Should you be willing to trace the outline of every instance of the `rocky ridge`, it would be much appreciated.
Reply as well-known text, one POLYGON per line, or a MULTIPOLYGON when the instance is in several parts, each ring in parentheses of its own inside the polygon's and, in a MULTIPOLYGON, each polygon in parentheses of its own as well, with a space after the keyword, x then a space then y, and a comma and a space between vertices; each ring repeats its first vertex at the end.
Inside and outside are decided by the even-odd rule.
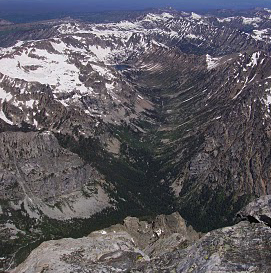
MULTIPOLYGON (((31 253, 27 260, 12 272, 27 272, 31 273, 42 272, 65 272, 69 271, 76 272, 269 272, 271 268, 270 257, 271 246, 270 241, 271 232, 270 228, 262 223, 251 223, 247 221, 241 222, 233 226, 216 230, 200 236, 191 227, 187 228, 185 221, 178 213, 166 216, 162 215, 157 217, 153 222, 140 221, 133 217, 126 218, 123 225, 116 225, 109 228, 91 233, 88 237, 77 239, 62 239, 58 241, 50 241, 44 243, 31 253)), ((257 215, 263 203, 265 212, 270 214, 271 207, 269 203, 271 196, 267 196, 248 205, 243 211, 243 215, 247 210, 257 215)))

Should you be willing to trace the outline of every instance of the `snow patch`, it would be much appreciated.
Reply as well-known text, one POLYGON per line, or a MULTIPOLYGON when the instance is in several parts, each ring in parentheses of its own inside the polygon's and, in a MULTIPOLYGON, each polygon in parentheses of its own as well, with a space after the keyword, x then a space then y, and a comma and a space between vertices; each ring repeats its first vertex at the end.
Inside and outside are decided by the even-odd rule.
POLYGON ((169 19, 175 18, 174 17, 174 16, 168 13, 164 12, 164 14, 163 12, 161 16, 164 18, 169 19))
POLYGON ((155 231, 158 236, 159 238, 163 232, 163 230, 159 228, 159 229, 155 231))
POLYGON ((197 35, 193 34, 189 33, 191 34, 187 34, 186 37, 192 39, 198 39, 202 40, 203 38, 204 37, 197 35))
POLYGON ((226 22, 230 22, 235 18, 233 17, 229 17, 225 18, 217 18, 218 21, 222 23, 226 22))
POLYGON ((101 65, 95 65, 93 64, 91 65, 93 69, 97 72, 103 77, 107 79, 112 79, 116 78, 111 72, 110 70, 105 67, 99 66, 101 65))
POLYGON ((9 101, 14 97, 9 93, 7 93, 4 89, 0 87, 0 98, 1 102, 5 101, 9 101))
POLYGON ((31 108, 33 108, 36 101, 36 100, 31 99, 31 100, 26 101, 25 103, 26 107, 31 108))
MULTIPOLYGON (((80 70, 75 65, 70 62, 67 55, 49 52, 43 49, 36 49, 34 44, 30 49, 13 55, 13 58, 6 56, 0 59, 0 72, 12 78, 16 78, 31 82, 38 82, 42 84, 48 84, 54 87, 55 92, 67 92, 77 90, 88 92, 85 86, 84 87, 79 79, 80 70)), ((64 46, 63 44, 58 44, 57 50, 63 50, 64 46)), ((17 51, 14 48, 14 53, 17 51)))
POLYGON ((202 16, 196 13, 192 12, 191 15, 192 18, 196 20, 198 20, 202 18, 202 16))
POLYGON ((257 65, 258 64, 258 60, 260 56, 261 53, 259 52, 254 52, 251 57, 251 60, 249 64, 247 64, 247 67, 253 67, 257 65))
POLYGON ((114 88, 114 83, 109 83, 111 84, 107 83, 105 84, 106 88, 106 89, 111 90, 115 89, 114 88))
POLYGON ((207 69, 210 70, 216 68, 219 64, 219 60, 222 58, 217 58, 211 57, 208 53, 206 56, 207 69))
POLYGON ((266 99, 265 97, 264 101, 267 107, 269 107, 270 104, 271 106, 271 95, 270 91, 271 93, 271 88, 269 89, 267 89, 266 92, 266 99))
POLYGON ((253 30, 253 32, 252 37, 256 40, 262 41, 268 39, 268 38, 271 39, 271 33, 270 29, 263 29, 261 30, 253 30))
POLYGON ((252 25, 255 27, 258 27, 258 24, 256 23, 259 23, 263 20, 259 17, 256 17, 252 18, 242 17, 243 23, 243 24, 252 25))
POLYGON ((89 50, 91 50, 95 56, 96 56, 98 60, 103 61, 107 60, 107 59, 112 51, 109 47, 105 48, 100 47, 102 46, 94 45, 96 46, 92 45, 94 46, 89 46, 89 50))

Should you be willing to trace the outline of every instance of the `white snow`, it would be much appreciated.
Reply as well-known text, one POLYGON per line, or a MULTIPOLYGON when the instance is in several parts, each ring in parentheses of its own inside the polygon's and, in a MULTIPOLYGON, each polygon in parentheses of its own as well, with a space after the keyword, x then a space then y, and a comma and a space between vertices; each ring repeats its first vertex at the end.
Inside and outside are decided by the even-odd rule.
POLYGON ((239 92, 233 97, 233 101, 234 100, 242 93, 244 89, 247 85, 248 79, 248 78, 247 76, 243 86, 239 92))
POLYGON ((55 50, 59 52, 60 53, 65 53, 63 52, 67 49, 67 45, 62 41, 58 41, 60 42, 51 42, 51 44, 55 50))
POLYGON ((151 41, 153 47, 153 45, 159 46, 164 48, 168 49, 170 48, 165 45, 154 40, 151 41))
POLYGON ((256 76, 256 74, 255 74, 248 83, 252 82, 255 78, 256 76))
POLYGON ((198 20, 202 18, 202 16, 196 13, 192 12, 191 15, 192 18, 196 20, 198 20))
POLYGON ((32 99, 27 101, 26 100, 25 105, 29 108, 33 108, 34 104, 36 101, 32 99))
POLYGON ((263 20, 259 17, 256 17, 252 18, 242 17, 243 23, 244 24, 249 24, 255 26, 253 27, 258 27, 258 24, 256 23, 259 23, 263 20))
POLYGON ((203 37, 198 35, 197 35, 190 33, 186 35, 187 38, 196 39, 201 39, 202 41, 203 37))
POLYGON ((123 29, 130 30, 134 29, 136 27, 135 23, 134 23, 127 21, 122 21, 118 23, 117 26, 123 29))
POLYGON ((109 69, 104 66, 93 64, 91 65, 93 69, 101 75, 104 79, 108 79, 112 80, 112 79, 116 78, 109 69))
POLYGON ((266 97, 264 98, 264 102, 268 108, 270 104, 271 106, 271 95, 270 91, 271 93, 271 88, 269 89, 264 90, 266 91, 266 97))
POLYGON ((103 48, 101 46, 95 45, 96 46, 92 45, 94 46, 89 46, 89 48, 98 59, 98 60, 103 61, 105 61, 108 57, 112 51, 109 47, 103 48))
POLYGON ((9 93, 7 93, 4 89, 0 87, 0 100, 1 102, 6 101, 8 101, 12 99, 14 97, 9 93))
MULTIPOLYGON (((0 59, 0 72, 12 78, 16 78, 24 80, 30 82, 38 82, 42 84, 48 84, 54 86, 55 92, 68 92, 74 90, 79 90, 84 92, 88 92, 85 86, 81 85, 79 78, 80 71, 74 64, 70 63, 67 55, 63 54, 50 53, 45 50, 40 49, 36 49, 33 47, 29 50, 25 50, 22 52, 14 54, 14 58, 7 56, 0 59), (30 71, 26 68, 33 66, 36 68, 30 71), (30 50, 34 55, 29 55, 30 50)), ((58 44, 57 49, 63 51, 64 47, 63 44, 58 44)), ((54 43, 54 48, 56 45, 54 43)))
POLYGON ((114 83, 109 83, 111 84, 107 83, 105 84, 106 88, 106 89, 111 90, 115 89, 114 88, 114 83))
POLYGON ((163 19, 163 17, 157 14, 150 13, 146 15, 144 19, 144 21, 149 21, 153 22, 158 21, 163 19))
POLYGON ((161 230, 163 229, 158 229, 157 231, 156 229, 156 233, 159 237, 161 235, 163 231, 161 230))
POLYGON ((169 19, 175 18, 174 17, 174 16, 168 13, 164 12, 164 14, 163 12, 161 16, 164 18, 169 19))
POLYGON ((269 105, 271 104, 271 95, 267 95, 266 103, 269 105))
POLYGON ((63 34, 68 34, 85 33, 89 33, 84 29, 80 28, 80 25, 77 23, 72 23, 74 24, 68 23, 64 24, 63 24, 59 27, 57 27, 59 32, 63 34))
POLYGON ((258 64, 258 60, 260 56, 261 53, 259 52, 254 52, 251 57, 251 60, 249 64, 247 64, 247 68, 248 67, 252 66, 253 67, 257 65, 258 64))
POLYGON ((271 35, 270 35, 271 33, 270 29, 263 29, 261 30, 253 30, 253 32, 252 37, 256 40, 260 40, 260 41, 270 38, 271 40, 271 35), (270 34, 268 34, 269 32, 270 34))
POLYGON ((235 18, 233 17, 229 17, 225 18, 217 18, 218 21, 223 23, 226 22, 230 22, 235 18))
MULTIPOLYGON (((267 106, 267 111, 270 115, 271 100, 271 88, 264 90, 266 91, 265 95, 262 99, 261 101, 267 106)), ((265 115, 266 118, 270 116, 269 115, 265 115)))
POLYGON ((211 57, 208 53, 206 56, 207 69, 210 70, 217 67, 219 64, 219 60, 222 58, 217 58, 211 57))

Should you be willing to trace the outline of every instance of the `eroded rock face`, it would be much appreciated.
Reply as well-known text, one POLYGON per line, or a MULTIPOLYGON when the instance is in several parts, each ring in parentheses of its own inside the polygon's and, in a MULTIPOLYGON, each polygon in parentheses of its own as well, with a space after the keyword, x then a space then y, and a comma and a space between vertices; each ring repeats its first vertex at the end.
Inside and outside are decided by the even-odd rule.
POLYGON ((39 218, 37 215, 33 216, 31 211, 36 215, 40 211, 52 218, 59 219, 68 219, 74 217, 89 217, 92 209, 95 213, 100 209, 89 206, 88 211, 85 211, 83 201, 81 209, 78 203, 79 199, 83 200, 86 195, 94 197, 92 206, 96 207, 94 199, 98 196, 96 204, 102 209, 108 206, 109 200, 102 188, 102 184, 98 185, 96 181, 102 182, 102 177, 96 169, 89 164, 85 164, 79 156, 61 147, 53 134, 49 132, 41 132, 43 133, 31 132, 26 133, 20 132, 5 132, 0 135, 0 143, 2 144, 0 150, 1 155, 0 160, 1 168, 0 199, 8 201, 12 200, 15 206, 23 206, 28 214, 32 217, 39 218), (55 206, 57 202, 60 202, 57 209, 55 206), (31 204, 32 210, 27 206, 31 204), (12 188, 13 190, 7 190, 12 188))
POLYGON ((241 222, 231 227, 222 228, 208 233, 199 239, 199 235, 191 227, 187 228, 183 219, 177 212, 169 216, 161 215, 150 223, 131 217, 126 218, 123 225, 119 224, 106 229, 94 232, 87 237, 76 239, 63 239, 56 241, 45 242, 32 252, 26 261, 16 268, 12 273, 65 272, 172 272, 259 272, 271 272, 271 262, 270 258, 271 252, 271 229, 262 223, 241 222))
POLYGON ((62 226, 70 220, 74 218, 81 219, 89 218, 96 213, 112 206, 110 198, 104 187, 105 179, 92 164, 86 164, 78 155, 60 146, 55 136, 51 132, 45 131, 43 132, 1 132, 0 137, 0 231, 0 259, 0 268, 7 269, 14 261, 15 255, 26 242, 31 243, 46 238, 51 225, 45 222, 52 220, 56 222, 61 221, 62 226))

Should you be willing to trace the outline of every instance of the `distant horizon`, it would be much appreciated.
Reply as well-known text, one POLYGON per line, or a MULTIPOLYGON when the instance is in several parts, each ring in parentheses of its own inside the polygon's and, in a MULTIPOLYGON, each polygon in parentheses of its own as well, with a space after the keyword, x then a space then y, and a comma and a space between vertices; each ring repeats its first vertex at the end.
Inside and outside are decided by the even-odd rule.
POLYGON ((164 8, 168 6, 178 10, 191 11, 223 9, 249 9, 261 7, 271 8, 271 0, 258 0, 256 4, 255 1, 239 0, 234 1, 234 0, 191 0, 188 2, 184 0, 110 0, 77 0, 79 1, 71 0, 0 0, 0 13, 29 13, 33 12, 37 13, 56 12, 98 12, 120 10, 141 10, 155 8, 164 8))
POLYGON ((21 22, 28 22, 40 20, 54 19, 60 17, 71 16, 77 13, 98 13, 114 11, 142 11, 150 9, 162 9, 170 6, 174 9, 180 11, 184 11, 205 12, 222 9, 230 9, 241 10, 257 8, 271 8, 271 0, 259 0, 256 4, 252 1, 242 0, 237 1, 231 0, 226 1, 224 0, 190 0, 188 4, 186 0, 126 0, 128 1, 120 0, 79 0, 75 2, 75 0, 49 0, 0 0, 0 18, 8 20, 16 23, 21 22))

